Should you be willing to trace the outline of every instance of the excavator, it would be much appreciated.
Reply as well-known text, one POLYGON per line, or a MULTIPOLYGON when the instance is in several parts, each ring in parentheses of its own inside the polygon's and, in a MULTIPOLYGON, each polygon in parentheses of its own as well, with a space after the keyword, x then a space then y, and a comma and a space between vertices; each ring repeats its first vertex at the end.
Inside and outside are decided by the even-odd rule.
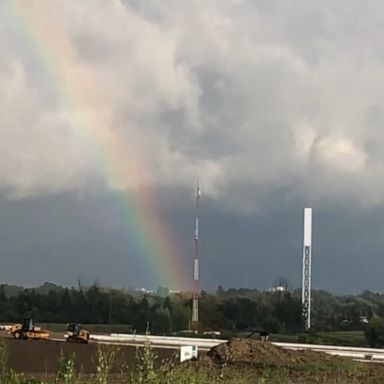
POLYGON ((87 344, 89 340, 90 336, 90 332, 84 329, 83 329, 82 325, 78 323, 69 323, 67 327, 67 331, 64 336, 68 342, 82 343, 87 344))
POLYGON ((269 332, 268 332, 264 330, 260 330, 256 329, 251 332, 251 333, 246 336, 246 338, 251 338, 255 333, 259 334, 260 340, 263 341, 268 341, 270 336, 269 332))
POLYGON ((13 337, 14 339, 27 340, 29 339, 36 340, 44 339, 45 340, 49 338, 50 334, 49 332, 38 327, 35 327, 31 318, 24 318, 22 323, 18 323, 11 326, 9 332, 13 337))

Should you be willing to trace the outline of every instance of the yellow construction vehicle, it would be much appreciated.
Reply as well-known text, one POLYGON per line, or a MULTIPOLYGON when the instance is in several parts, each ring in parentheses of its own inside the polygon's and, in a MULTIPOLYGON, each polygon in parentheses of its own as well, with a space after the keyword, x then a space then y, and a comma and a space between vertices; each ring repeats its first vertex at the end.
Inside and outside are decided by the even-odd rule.
POLYGON ((87 330, 83 329, 81 324, 77 323, 69 323, 68 325, 66 334, 63 336, 66 338, 67 342, 84 343, 88 343, 90 337, 90 333, 87 330))
POLYGON ((49 338, 50 334, 49 332, 38 327, 35 327, 32 319, 28 318, 22 320, 24 322, 12 325, 9 332, 13 337, 15 339, 25 340, 30 339, 34 340, 45 339, 45 340, 49 338))

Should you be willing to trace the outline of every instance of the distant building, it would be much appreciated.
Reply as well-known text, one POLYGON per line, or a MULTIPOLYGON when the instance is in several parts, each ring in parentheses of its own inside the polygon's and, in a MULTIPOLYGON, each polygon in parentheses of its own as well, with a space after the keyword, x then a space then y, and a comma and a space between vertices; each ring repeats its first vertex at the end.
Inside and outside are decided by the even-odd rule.
POLYGON ((270 287, 268 290, 268 292, 274 293, 277 292, 283 292, 287 291, 287 288, 283 286, 277 286, 273 287, 270 287))
POLYGON ((154 292, 145 288, 136 288, 135 291, 143 293, 151 294, 155 293, 154 292))

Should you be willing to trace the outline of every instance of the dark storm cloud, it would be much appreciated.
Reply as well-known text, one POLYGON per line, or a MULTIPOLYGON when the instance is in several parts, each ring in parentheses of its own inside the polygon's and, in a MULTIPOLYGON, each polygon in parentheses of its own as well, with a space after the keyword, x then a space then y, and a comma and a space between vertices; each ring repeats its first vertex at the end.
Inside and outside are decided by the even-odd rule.
MULTIPOLYGON (((0 224, 1 260, 0 281, 24 285, 37 285, 46 280, 66 285, 76 285, 79 279, 84 284, 98 283, 116 287, 142 287, 157 289, 157 282, 153 277, 153 264, 143 259, 143 251, 131 234, 132 229, 117 205, 118 196, 113 194, 78 196, 70 194, 12 201, 0 199, 0 224)), ((219 284, 225 287, 254 287, 265 290, 283 278, 288 281, 291 289, 299 287, 301 283, 302 217, 302 202, 284 204, 284 193, 275 193, 273 199, 282 203, 265 209, 266 213, 249 215, 229 213, 225 205, 218 204, 205 197, 202 201, 201 220, 201 284, 204 289, 215 290, 219 284)), ((381 271, 383 264, 382 244, 384 223, 383 209, 361 211, 348 206, 334 208, 328 211, 314 209, 313 287, 317 289, 328 289, 340 293, 358 292, 367 289, 383 291, 381 271)), ((177 204, 170 201, 171 192, 159 190, 162 219, 169 222, 175 236, 181 245, 179 255, 185 265, 185 281, 190 283, 193 249, 193 227, 194 223, 193 200, 185 191, 177 204)), ((175 190, 172 199, 181 193, 175 190)))

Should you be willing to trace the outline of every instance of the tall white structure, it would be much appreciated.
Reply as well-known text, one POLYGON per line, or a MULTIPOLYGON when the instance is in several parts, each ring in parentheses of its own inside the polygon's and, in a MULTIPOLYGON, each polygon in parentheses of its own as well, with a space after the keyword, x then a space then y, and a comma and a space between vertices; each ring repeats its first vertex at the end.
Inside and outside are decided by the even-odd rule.
POLYGON ((199 185, 199 181, 197 181, 196 191, 195 222, 194 247, 193 273, 193 288, 192 311, 192 330, 196 332, 198 331, 199 321, 198 307, 199 289, 199 203, 201 192, 199 185))
POLYGON ((308 330, 311 326, 311 268, 312 246, 312 208, 304 208, 304 239, 303 243, 302 284, 302 298, 303 314, 305 321, 305 326, 308 330))

